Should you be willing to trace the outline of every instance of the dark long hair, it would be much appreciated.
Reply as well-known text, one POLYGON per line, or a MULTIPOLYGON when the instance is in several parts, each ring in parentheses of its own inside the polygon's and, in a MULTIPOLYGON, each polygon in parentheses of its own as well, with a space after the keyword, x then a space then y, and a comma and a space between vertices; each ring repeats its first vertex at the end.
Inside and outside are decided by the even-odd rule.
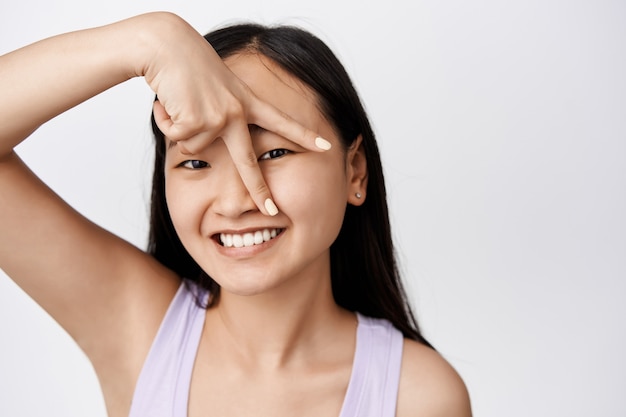
MULTIPOLYGON (((207 34, 205 38, 223 59, 238 53, 260 53, 309 86, 317 95, 320 110, 335 129, 347 149, 360 134, 367 161, 368 179, 366 199, 360 207, 348 205, 340 233, 330 249, 332 289, 336 304, 352 311, 357 311, 367 316, 387 319, 408 338, 430 345, 422 336, 399 277, 391 235, 382 166, 376 140, 365 111, 354 87, 343 66, 323 42, 311 34, 301 29, 287 26, 269 27, 253 24, 241 24, 220 29, 207 34)), ((197 281, 211 292, 214 301, 219 295, 219 286, 199 266, 185 250, 175 231, 167 209, 164 175, 165 141, 152 116, 156 153, 152 195, 151 226, 148 251, 159 261, 182 276, 197 281)))

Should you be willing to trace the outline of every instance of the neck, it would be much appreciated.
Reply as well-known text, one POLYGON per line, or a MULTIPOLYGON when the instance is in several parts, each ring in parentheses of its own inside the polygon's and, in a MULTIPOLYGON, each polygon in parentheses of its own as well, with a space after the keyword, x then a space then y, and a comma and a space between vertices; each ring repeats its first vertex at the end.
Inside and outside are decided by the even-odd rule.
POLYGON ((217 304, 207 312, 207 323, 205 327, 209 329, 212 347, 226 360, 230 359, 241 366, 270 368, 277 369, 300 363, 313 363, 316 355, 325 353, 337 347, 339 342, 344 342, 346 335, 351 339, 355 338, 352 330, 356 329, 356 319, 353 314, 337 306, 333 299, 329 272, 322 276, 301 276, 262 294, 250 296, 241 296, 223 291, 217 304))

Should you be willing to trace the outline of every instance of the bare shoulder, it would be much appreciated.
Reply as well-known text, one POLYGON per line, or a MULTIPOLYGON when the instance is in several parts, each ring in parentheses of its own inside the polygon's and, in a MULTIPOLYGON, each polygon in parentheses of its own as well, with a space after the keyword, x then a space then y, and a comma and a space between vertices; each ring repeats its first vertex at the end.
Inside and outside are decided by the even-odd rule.
POLYGON ((471 408, 467 388, 459 375, 449 363, 438 353, 432 349, 417 342, 405 338, 396 417, 471 417, 471 408))

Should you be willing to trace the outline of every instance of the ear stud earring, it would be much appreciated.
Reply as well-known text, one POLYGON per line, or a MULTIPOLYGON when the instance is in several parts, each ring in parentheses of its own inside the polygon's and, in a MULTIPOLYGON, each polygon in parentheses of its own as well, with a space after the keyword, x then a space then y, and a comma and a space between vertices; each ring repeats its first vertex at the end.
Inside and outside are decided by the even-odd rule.
POLYGON ((362 196, 360 192, 356 192, 355 194, 356 198, 360 199, 362 196))

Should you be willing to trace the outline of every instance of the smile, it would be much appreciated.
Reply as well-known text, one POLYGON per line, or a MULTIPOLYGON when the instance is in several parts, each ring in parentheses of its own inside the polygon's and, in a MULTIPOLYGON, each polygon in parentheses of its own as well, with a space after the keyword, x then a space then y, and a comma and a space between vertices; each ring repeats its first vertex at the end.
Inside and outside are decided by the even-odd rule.
POLYGON ((284 229, 265 229, 254 232, 250 232, 242 234, 237 234, 221 233, 219 236, 219 241, 223 246, 228 248, 235 247, 235 248, 248 247, 262 244, 274 238, 281 233, 284 229))

